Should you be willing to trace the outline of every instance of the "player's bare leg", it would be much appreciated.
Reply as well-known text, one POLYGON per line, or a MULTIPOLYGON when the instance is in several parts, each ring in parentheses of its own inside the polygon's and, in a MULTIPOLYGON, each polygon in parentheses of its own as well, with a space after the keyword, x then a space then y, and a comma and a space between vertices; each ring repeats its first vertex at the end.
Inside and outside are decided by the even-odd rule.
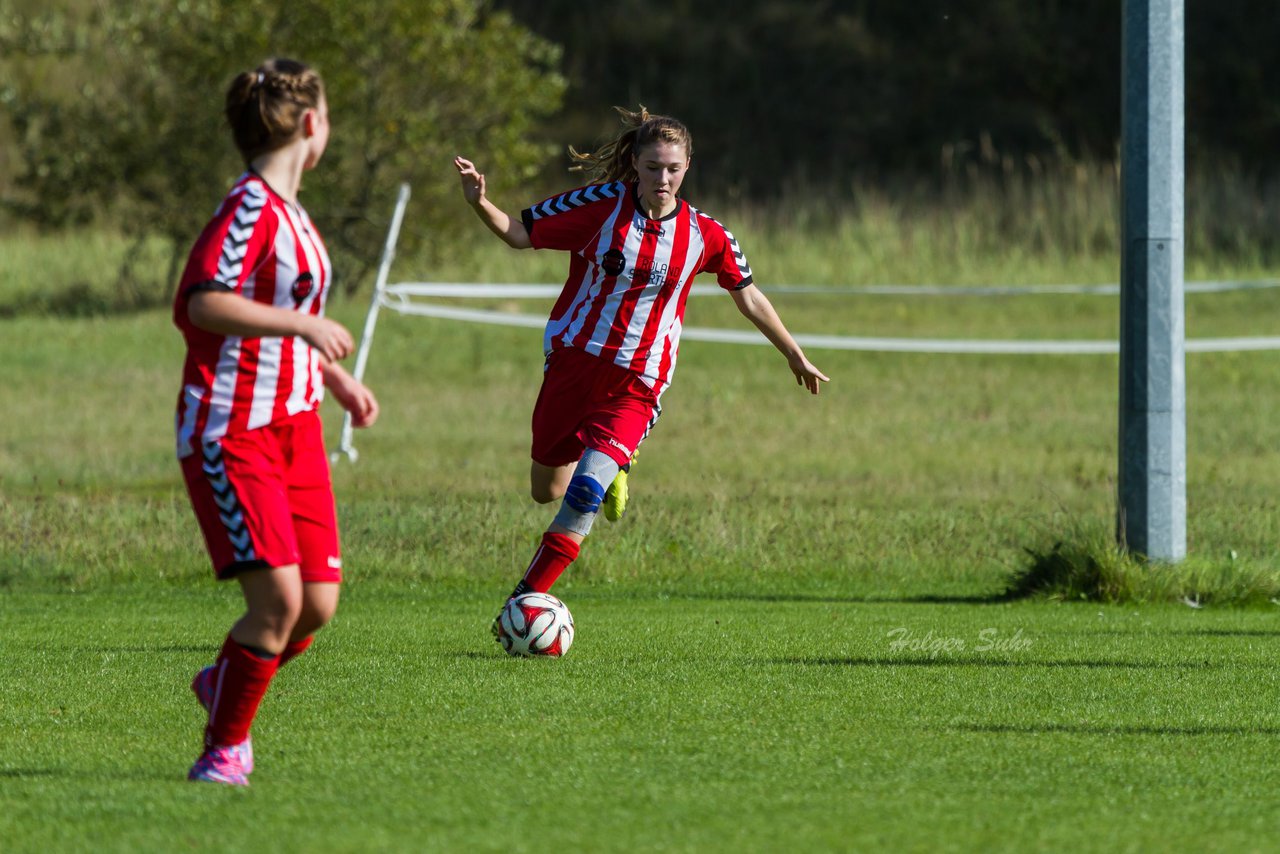
POLYGON ((283 667, 286 663, 306 651, 312 643, 314 633, 328 623, 336 611, 340 592, 340 584, 336 582, 304 582, 303 586, 301 610, 289 640, 280 655, 279 666, 283 667))
POLYGON ((336 611, 340 595, 340 584, 336 582, 303 582, 301 608, 289 640, 291 644, 303 640, 312 635, 330 621, 336 611))
POLYGON ((533 499, 540 504, 550 503, 563 498, 578 462, 576 461, 559 466, 549 466, 536 462, 531 462, 530 477, 530 492, 533 499))
POLYGON ((216 665, 197 674, 192 686, 198 699, 210 714, 205 736, 205 750, 189 772, 188 779, 246 786, 253 763, 249 728, 302 612, 303 586, 297 564, 283 567, 247 571, 238 576, 247 607, 246 612, 233 626, 216 665))

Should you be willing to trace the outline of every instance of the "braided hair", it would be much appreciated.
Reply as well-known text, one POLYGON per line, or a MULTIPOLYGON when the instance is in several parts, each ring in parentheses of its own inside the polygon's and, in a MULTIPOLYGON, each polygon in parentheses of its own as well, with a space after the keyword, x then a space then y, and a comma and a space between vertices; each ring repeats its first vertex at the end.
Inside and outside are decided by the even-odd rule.
POLYGON ((247 163, 262 154, 284 146, 294 138, 299 130, 302 116, 306 110, 318 108, 323 95, 323 83, 318 73, 305 63, 285 58, 272 58, 250 71, 242 72, 235 77, 226 93, 225 114, 237 147, 247 163))
POLYGON ((568 151, 573 163, 569 171, 585 172, 591 182, 633 181, 638 178, 633 159, 644 147, 661 142, 684 146, 686 157, 691 157, 693 152, 691 134, 683 123, 671 117, 650 114, 641 104, 638 113, 614 106, 625 128, 618 137, 589 153, 582 153, 569 146, 568 151))

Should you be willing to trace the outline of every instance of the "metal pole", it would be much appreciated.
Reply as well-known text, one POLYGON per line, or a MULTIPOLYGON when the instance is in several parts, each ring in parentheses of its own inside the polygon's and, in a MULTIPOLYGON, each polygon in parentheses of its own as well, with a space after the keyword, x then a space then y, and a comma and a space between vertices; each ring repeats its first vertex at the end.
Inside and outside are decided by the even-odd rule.
MULTIPOLYGON (((406 182, 399 186, 396 204, 378 269, 373 293, 367 313, 352 375, 357 381, 363 379, 378 315, 382 302, 399 232, 411 190, 406 182)), ((357 461, 359 454, 352 444, 353 428, 351 414, 345 412, 338 449, 331 454, 331 460, 336 463, 343 454, 353 463, 357 461)))
POLYGON ((1177 561, 1186 556, 1186 461, 1183 272, 1184 232, 1184 0, 1123 0, 1121 305, 1118 510, 1117 531, 1123 545, 1154 560, 1177 561))

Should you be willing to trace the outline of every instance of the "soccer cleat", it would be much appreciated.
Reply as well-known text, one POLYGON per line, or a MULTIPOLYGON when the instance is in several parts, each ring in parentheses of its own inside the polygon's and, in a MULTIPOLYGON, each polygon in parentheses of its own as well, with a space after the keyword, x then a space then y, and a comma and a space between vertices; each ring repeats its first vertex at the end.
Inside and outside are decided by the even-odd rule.
POLYGON ((612 522, 620 520, 623 516, 626 510, 629 495, 628 490, 628 474, 631 466, 636 460, 638 456, 638 448, 627 465, 620 469, 607 490, 603 502, 603 510, 605 518, 612 522))
POLYGON ((240 760, 240 753, 238 745, 229 747, 215 747, 206 749, 191 768, 188 775, 188 780, 220 783, 231 785, 245 786, 249 785, 247 774, 240 760))
MULTIPOLYGON (((503 643, 501 622, 503 614, 505 613, 507 605, 519 592, 515 592, 504 602, 504 606, 494 618, 490 626, 490 631, 497 643, 503 643)), ((525 587, 523 581, 517 585, 516 591, 520 591, 525 587)))
MULTIPOLYGON (((212 682, 215 665, 210 665, 200 670, 194 678, 191 686, 200 705, 208 712, 211 708, 213 700, 214 688, 212 682)), ((244 774, 252 773, 254 766, 253 750, 251 737, 247 736, 244 741, 229 748, 237 751, 244 774)))

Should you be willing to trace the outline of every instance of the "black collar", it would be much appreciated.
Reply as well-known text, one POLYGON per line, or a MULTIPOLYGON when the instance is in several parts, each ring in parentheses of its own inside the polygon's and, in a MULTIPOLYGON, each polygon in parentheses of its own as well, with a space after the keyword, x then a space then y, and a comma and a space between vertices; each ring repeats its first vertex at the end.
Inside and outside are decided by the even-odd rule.
POLYGON ((633 183, 632 188, 632 193, 633 203, 637 213, 647 220, 653 222, 663 222, 673 219, 679 215, 685 202, 677 195, 677 204, 671 213, 659 219, 655 220, 647 216, 644 210, 638 189, 638 181, 633 183))

